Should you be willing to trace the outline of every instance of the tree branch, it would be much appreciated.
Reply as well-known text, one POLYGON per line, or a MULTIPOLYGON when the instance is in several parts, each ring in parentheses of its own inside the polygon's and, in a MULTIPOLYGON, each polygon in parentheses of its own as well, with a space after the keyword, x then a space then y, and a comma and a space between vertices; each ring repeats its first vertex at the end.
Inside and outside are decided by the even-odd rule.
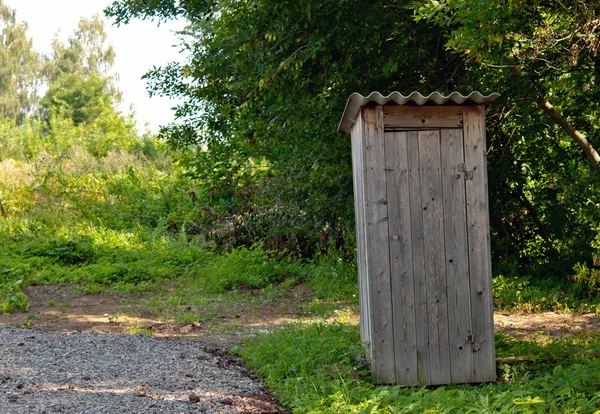
MULTIPOLYGON (((600 156, 591 143, 587 140, 585 136, 575 129, 551 104, 547 101, 543 95, 538 95, 535 99, 535 101, 539 107, 557 123, 561 126, 561 127, 582 149, 592 164, 593 167, 598 167, 600 160, 600 156)), ((515 76, 521 78, 522 75, 518 65, 512 65, 511 61, 511 73, 515 76)))
POLYGON ((594 167, 597 167, 600 162, 600 156, 590 142, 566 120, 544 97, 538 96, 535 101, 541 109, 563 128, 563 130, 571 136, 583 150, 594 167))

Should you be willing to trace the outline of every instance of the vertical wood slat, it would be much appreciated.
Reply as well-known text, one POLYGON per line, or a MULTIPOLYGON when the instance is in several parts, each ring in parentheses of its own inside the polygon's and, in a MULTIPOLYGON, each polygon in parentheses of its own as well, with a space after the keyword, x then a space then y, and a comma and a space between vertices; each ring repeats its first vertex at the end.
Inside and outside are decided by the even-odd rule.
POLYGON ((368 272, 371 285, 371 295, 370 300, 372 316, 372 366, 374 378, 382 383, 395 383, 395 354, 394 349, 392 304, 388 234, 388 220, 387 189, 385 177, 385 150, 384 143, 383 110, 381 106, 363 108, 364 132, 366 140, 366 177, 367 213, 368 225, 367 229, 368 245, 368 272))
POLYGON ((470 287, 468 263, 465 187, 465 174, 458 165, 464 164, 463 131, 454 129, 441 130, 442 178, 444 201, 444 231, 446 258, 446 269, 448 300, 449 344, 451 367, 451 383, 468 383, 474 380, 472 347, 467 342, 467 336, 472 335, 471 326, 471 314, 470 287))
POLYGON ((464 113, 464 148, 466 169, 473 172, 473 180, 466 180, 466 189, 469 255, 469 265, 471 281, 471 296, 473 340, 479 343, 479 349, 473 353, 474 379, 476 382, 495 381, 496 377, 493 326, 493 304, 492 300, 490 234, 488 206, 487 177, 484 106, 466 106, 464 113))
POLYGON ((443 199, 441 173, 440 130, 418 132, 421 181, 421 194, 423 225, 426 288, 427 292, 427 303, 431 377, 430 384, 446 384, 451 382, 450 367, 447 302, 445 263, 443 207, 443 199))
POLYGON ((395 356, 396 383, 406 385, 418 385, 417 355, 413 275, 409 179, 408 164, 408 145, 406 132, 395 133, 385 133, 385 164, 388 201, 391 280, 392 286, 395 356))
MULTIPOLYGON (((355 124, 351 132, 354 197, 356 226, 357 261, 359 288, 360 326, 361 341, 369 345, 371 341, 371 319, 369 298, 370 298, 368 274, 366 266, 368 258, 366 254, 365 203, 365 181, 364 146, 365 140, 363 134, 362 119, 359 113, 355 124)), ((366 351, 370 354, 370 346, 366 351)))
POLYGON ((428 336, 427 289, 425 275, 424 239, 423 234, 423 223, 421 193, 419 142, 418 131, 409 131, 407 137, 409 191, 410 197, 409 202, 411 221, 411 237, 415 315, 416 340, 417 356, 417 379, 419 384, 429 384, 431 379, 430 358, 430 350, 428 336))

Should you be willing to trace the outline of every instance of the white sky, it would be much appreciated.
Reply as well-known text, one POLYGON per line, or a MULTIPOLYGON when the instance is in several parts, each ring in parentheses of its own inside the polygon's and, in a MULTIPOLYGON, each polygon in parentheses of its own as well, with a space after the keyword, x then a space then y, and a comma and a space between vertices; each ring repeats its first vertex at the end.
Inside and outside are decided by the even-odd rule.
MULTIPOLYGON (((128 25, 112 26, 112 21, 108 20, 105 27, 108 35, 108 43, 112 44, 116 54, 113 71, 119 74, 118 88, 123 92, 123 103, 121 109, 124 113, 129 113, 132 105, 140 132, 144 131, 146 124, 152 132, 157 132, 160 125, 164 125, 172 121, 174 117, 171 109, 177 102, 161 97, 149 98, 144 80, 140 77, 154 66, 163 66, 172 61, 183 61, 186 57, 179 52, 177 36, 172 31, 184 28, 184 22, 169 22, 158 27, 156 22, 136 20, 131 21, 128 25)), ((60 30, 60 38, 66 40, 74 31, 81 17, 89 18, 95 14, 99 14, 104 18, 102 11, 112 0, 1 0, 7 5, 16 10, 17 21, 27 21, 29 28, 29 37, 33 39, 33 45, 38 52, 49 53, 51 42, 55 34, 60 30)))

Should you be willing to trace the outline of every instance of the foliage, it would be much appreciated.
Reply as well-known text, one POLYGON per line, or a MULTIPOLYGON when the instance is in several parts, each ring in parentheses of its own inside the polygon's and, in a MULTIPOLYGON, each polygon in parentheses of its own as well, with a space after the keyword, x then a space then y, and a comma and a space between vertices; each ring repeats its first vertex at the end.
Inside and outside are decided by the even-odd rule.
POLYGON ((353 246, 352 190, 349 140, 336 133, 336 124, 347 96, 356 90, 366 93, 373 89, 430 89, 446 85, 452 70, 438 46, 439 33, 403 17, 407 11, 402 7, 388 8, 378 2, 262 2, 258 5, 250 1, 186 2, 177 7, 174 2, 161 2, 151 6, 135 1, 118 1, 107 10, 120 21, 126 21, 134 15, 168 17, 168 13, 181 14, 190 20, 185 42, 191 58, 188 65, 159 68, 147 74, 151 89, 156 93, 184 97, 186 102, 176 112, 181 122, 163 130, 162 136, 176 148, 201 148, 187 165, 195 175, 210 184, 229 183, 229 194, 245 182, 234 180, 251 162, 268 165, 267 178, 248 188, 255 195, 251 204, 260 206, 266 231, 257 233, 257 238, 274 233, 279 240, 272 240, 272 247, 283 247, 309 257, 323 249, 343 249, 351 253, 353 246), (406 61, 408 52, 417 54, 421 64, 399 69, 398 62, 406 61), (428 84, 424 82, 423 71, 434 67, 438 70, 428 84), (424 45, 416 51, 412 46, 419 37, 424 45), (372 29, 385 26, 385 34, 372 29))
POLYGON ((600 233, 598 233, 592 243, 593 253, 592 267, 588 267, 586 263, 579 263, 575 265, 573 279, 577 284, 583 288, 588 297, 596 297, 600 289, 600 233))
POLYGON ((134 291, 160 289, 163 283, 170 281, 193 288, 204 295, 236 290, 265 289, 307 281, 321 299, 349 300, 356 293, 355 270, 339 256, 316 258, 308 264, 280 252, 267 250, 259 245, 248 248, 242 247, 220 254, 212 250, 209 229, 197 225, 206 221, 208 199, 196 182, 187 177, 181 166, 173 162, 170 151, 161 143, 110 127, 105 134, 97 126, 104 118, 90 125, 74 126, 69 120, 54 118, 46 131, 43 122, 31 120, 22 128, 10 122, 0 123, 0 191, 3 216, 0 220, 0 266, 10 269, 26 284, 79 283, 88 291, 111 289, 134 291), (104 145, 100 152, 98 142, 104 145))
POLYGON ((598 406, 600 375, 600 362, 599 358, 600 338, 596 336, 557 340, 544 344, 497 335, 497 350, 499 358, 522 357, 529 362, 510 367, 501 366, 503 376, 498 384, 464 385, 451 385, 432 388, 400 387, 389 386, 376 387, 369 381, 364 361, 360 358, 361 352, 357 328, 338 324, 327 325, 313 324, 309 325, 293 325, 247 342, 240 352, 249 363, 258 369, 258 373, 285 405, 295 413, 376 413, 414 413, 429 412, 460 413, 464 412, 481 413, 594 413, 598 406))
POLYGON ((529 276, 511 276, 497 275, 493 280, 494 306, 497 311, 521 311, 533 313, 550 311, 561 312, 595 313, 600 315, 600 301, 598 297, 590 298, 586 289, 567 280, 558 281, 551 278, 536 278, 529 276))
POLYGON ((48 242, 38 243, 29 243, 25 249, 26 253, 32 256, 43 257, 47 257, 51 259, 55 262, 69 266, 83 264, 93 263, 95 253, 91 243, 91 238, 87 237, 79 240, 52 240, 48 242))
POLYGON ((233 250, 229 253, 212 257, 199 269, 202 276, 198 280, 204 287, 203 291, 223 292, 229 290, 243 288, 257 289, 279 282, 289 275, 294 266, 294 259, 280 260, 267 256, 258 245, 250 249, 242 247, 233 250))
POLYGON ((54 39, 52 46, 53 50, 51 58, 47 59, 44 72, 48 83, 48 90, 41 101, 46 120, 58 117, 71 119, 75 126, 92 123, 99 119, 111 117, 120 120, 124 125, 128 122, 116 112, 116 105, 120 102, 121 94, 115 86, 116 75, 108 75, 114 62, 115 54, 111 45, 106 45, 107 35, 104 29, 104 21, 97 15, 90 19, 81 18, 76 30, 68 40, 68 45, 63 44, 58 38, 54 39))
POLYGON ((20 279, 13 282, 5 280, 9 273, 13 272, 15 269, 0 268, 0 310, 4 313, 10 313, 18 311, 26 312, 28 310, 29 306, 27 298, 21 290, 20 286, 22 282, 20 279))
POLYGON ((94 75, 107 76, 114 63, 115 53, 112 45, 106 45, 107 34, 104 28, 104 22, 98 14, 89 19, 81 18, 75 31, 69 38, 67 46, 55 37, 52 43, 52 54, 47 62, 45 70, 50 82, 54 82, 65 74, 77 74, 83 76, 94 75))
POLYGON ((26 116, 36 109, 36 100, 35 96, 36 90, 39 85, 39 73, 40 57, 33 48, 31 39, 26 36, 28 28, 26 23, 17 22, 15 11, 0 1, 0 60, 1 64, 0 69, 0 116, 21 124, 26 116))
POLYGON ((194 203, 187 194, 194 189, 193 185, 172 162, 164 147, 150 137, 139 138, 133 128, 124 130, 111 126, 111 119, 104 117, 88 125, 74 126, 70 121, 59 118, 52 119, 47 131, 43 122, 33 120, 21 128, 9 122, 0 123, 2 138, 0 146, 0 188, 3 215, 0 219, 0 268, 8 268, 25 284, 79 282, 83 285, 114 285, 126 290, 144 289, 151 284, 186 273, 186 269, 202 251, 195 242, 179 241, 179 232, 196 212, 194 203), (103 133, 102 124, 109 130, 103 133))
POLYGON ((591 242, 599 219, 595 205, 600 195, 598 187, 599 172, 590 168, 580 147, 539 108, 539 99, 548 100, 571 125, 585 135, 594 147, 600 137, 598 119, 600 90, 598 86, 598 49, 600 45, 596 1, 570 1, 566 2, 518 1, 499 2, 472 0, 412 1, 415 19, 444 30, 444 42, 448 51, 463 57, 473 75, 474 87, 502 92, 503 98, 489 115, 491 135, 489 154, 492 209, 493 252, 501 274, 510 271, 523 275, 532 274, 543 276, 550 274, 561 275, 564 281, 576 262, 591 263, 591 242))
POLYGON ((67 118, 72 120, 75 126, 92 123, 103 115, 106 111, 114 111, 113 107, 115 103, 113 98, 108 90, 108 80, 97 75, 93 74, 84 78, 76 74, 63 74, 51 84, 41 103, 44 108, 51 116, 67 118))
POLYGON ((177 109, 178 123, 165 128, 161 135, 173 146, 187 152, 186 167, 216 193, 214 198, 231 206, 241 232, 223 238, 225 245, 249 245, 261 239, 269 249, 283 247, 302 256, 312 256, 321 250, 340 249, 350 256, 354 250, 349 140, 334 133, 345 99, 351 92, 392 91, 498 91, 504 96, 488 110, 488 141, 493 261, 496 274, 557 278, 566 281, 576 263, 592 264, 594 229, 600 222, 598 171, 592 170, 577 144, 536 106, 538 96, 549 100, 560 113, 594 145, 598 138, 598 45, 597 2, 491 1, 468 0, 365 2, 330 0, 317 2, 306 0, 300 2, 204 0, 147 2, 136 0, 116 0, 106 11, 123 24, 134 18, 155 18, 162 20, 185 17, 190 21, 183 43, 190 56, 188 63, 151 70, 147 75, 152 92, 185 98, 185 103, 177 109), (268 172, 255 178, 250 175, 251 165, 267 165, 268 172))
POLYGON ((303 269, 303 274, 307 283, 312 289, 316 298, 329 301, 350 301, 357 302, 358 298, 358 292, 357 269, 354 261, 347 261, 342 253, 330 252, 328 254, 316 257, 308 264, 303 269))

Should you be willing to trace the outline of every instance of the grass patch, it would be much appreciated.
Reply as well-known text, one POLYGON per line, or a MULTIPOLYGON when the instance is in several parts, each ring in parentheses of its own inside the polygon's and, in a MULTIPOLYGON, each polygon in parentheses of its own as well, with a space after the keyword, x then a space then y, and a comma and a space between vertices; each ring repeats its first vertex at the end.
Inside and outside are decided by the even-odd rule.
POLYGON ((533 341, 523 341, 497 335, 498 358, 525 357, 516 365, 500 366, 500 382, 496 384, 420 387, 376 386, 369 381, 367 366, 362 358, 358 327, 339 323, 332 324, 292 325, 246 343, 239 351, 249 364, 256 367, 267 386, 271 388, 285 405, 295 413, 551 413, 594 413, 600 406, 600 336, 596 335, 561 339, 544 344, 533 341))
POLYGON ((552 278, 544 279, 535 279, 528 277, 509 277, 500 275, 495 277, 493 281, 494 306, 496 310, 507 311, 523 311, 532 313, 549 311, 587 313, 593 313, 600 314, 600 296, 589 297, 582 287, 574 283, 567 281, 562 282, 552 278))

